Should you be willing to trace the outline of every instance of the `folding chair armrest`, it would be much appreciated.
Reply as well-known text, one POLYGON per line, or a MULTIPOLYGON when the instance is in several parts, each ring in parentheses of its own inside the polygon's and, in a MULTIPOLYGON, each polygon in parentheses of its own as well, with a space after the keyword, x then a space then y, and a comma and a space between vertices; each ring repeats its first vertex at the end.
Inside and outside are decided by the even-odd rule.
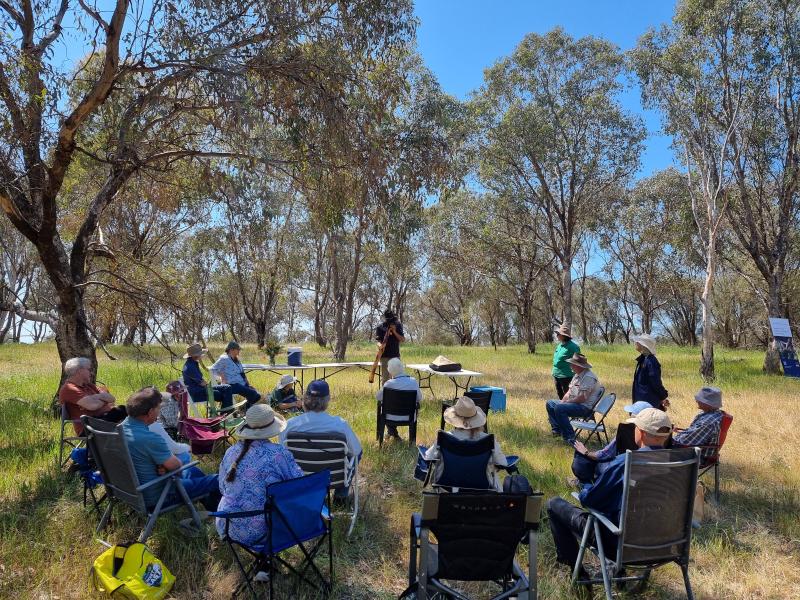
POLYGON ((584 507, 584 510, 589 513, 593 516, 602 524, 613 534, 618 536, 620 534, 620 530, 618 526, 614 525, 609 519, 602 514, 590 508, 584 507))
POLYGON ((230 512, 222 511, 215 511, 207 513, 210 517, 221 518, 227 520, 257 516, 265 514, 263 510, 255 510, 251 511, 230 512))
POLYGON ((506 456, 507 461, 507 465, 495 465, 497 469, 501 470, 512 471, 517 469, 517 466, 520 460, 520 456, 509 455, 511 456, 506 456))
POLYGON ((198 465, 200 461, 193 461, 184 465, 183 465, 177 469, 170 471, 159 477, 137 487, 136 490, 141 491, 151 486, 177 476, 182 472, 191 467, 198 465))

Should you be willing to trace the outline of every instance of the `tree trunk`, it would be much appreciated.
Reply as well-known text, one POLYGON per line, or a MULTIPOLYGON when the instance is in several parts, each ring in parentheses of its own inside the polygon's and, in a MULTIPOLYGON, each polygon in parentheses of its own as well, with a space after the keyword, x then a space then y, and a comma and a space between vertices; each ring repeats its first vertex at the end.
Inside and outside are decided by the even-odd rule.
MULTIPOLYGON (((769 280, 768 317, 783 318, 786 313, 781 298, 782 278, 774 277, 769 280)), ((782 374, 782 369, 777 344, 773 338, 767 347, 763 366, 763 370, 767 373, 772 374, 782 374)), ((768 332, 770 330, 768 321, 768 332)))
POLYGON ((83 357, 91 360, 92 380, 97 376, 97 361, 95 347, 90 338, 86 323, 86 316, 82 295, 74 289, 59 292, 58 315, 54 330, 57 348, 62 367, 62 371, 59 385, 59 389, 66 377, 63 371, 63 365, 69 359, 75 357, 83 357))
POLYGON ((565 257, 562 261, 562 300, 563 302, 562 323, 572 328, 573 317, 572 310, 572 286, 571 267, 572 261, 565 257))
POLYGON ((701 354, 700 372, 706 382, 713 382, 715 378, 714 351, 714 336, 711 309, 713 286, 716 267, 716 235, 709 234, 705 283, 701 297, 702 309, 702 322, 703 340, 701 354))

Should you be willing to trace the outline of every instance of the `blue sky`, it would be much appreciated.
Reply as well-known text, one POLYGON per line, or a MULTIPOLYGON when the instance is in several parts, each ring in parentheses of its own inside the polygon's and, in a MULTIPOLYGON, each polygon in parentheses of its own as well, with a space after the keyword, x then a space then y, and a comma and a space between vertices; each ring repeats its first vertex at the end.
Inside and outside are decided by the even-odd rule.
MULTIPOLYGON (((444 91, 462 99, 482 84, 484 69, 503 57, 509 55, 528 32, 544 33, 560 25, 571 35, 577 37, 589 35, 606 38, 624 50, 632 48, 641 34, 651 27, 656 27, 672 18, 675 0, 566 0, 560 1, 526 0, 415 0, 415 12, 420 21, 417 33, 419 50, 427 66, 436 74, 444 91)), ((649 133, 639 175, 645 176, 671 165, 673 160, 669 138, 660 134, 659 114, 642 109, 638 87, 632 86, 621 98, 626 109, 643 116, 649 133)))

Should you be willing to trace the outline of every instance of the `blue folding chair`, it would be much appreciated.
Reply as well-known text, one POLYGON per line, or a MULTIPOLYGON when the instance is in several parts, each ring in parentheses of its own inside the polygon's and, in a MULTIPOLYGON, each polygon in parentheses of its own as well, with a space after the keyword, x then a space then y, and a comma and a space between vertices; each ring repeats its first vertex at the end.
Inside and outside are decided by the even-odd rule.
POLYGON ((70 454, 70 458, 82 481, 83 485, 83 506, 86 507, 90 498, 92 502, 92 508, 100 516, 102 512, 100 507, 106 498, 106 494, 102 493, 99 497, 96 493, 95 488, 104 484, 102 475, 90 459, 88 449, 84 447, 79 447, 72 450, 70 454))
MULTIPOLYGON (((495 490, 494 482, 487 475, 487 469, 494 447, 494 435, 490 434, 482 438, 474 440, 461 440, 441 430, 437 434, 437 443, 440 452, 442 468, 436 469, 436 461, 426 461, 423 456, 427 448, 419 446, 419 454, 415 477, 434 487, 455 491, 460 489, 483 490, 495 490)), ((495 465, 498 470, 517 471, 517 464, 520 459, 516 456, 507 456, 507 466, 495 465)))
POLYGON ((274 598, 274 583, 275 567, 280 564, 326 596, 332 588, 334 572, 333 565, 332 518, 329 509, 330 472, 327 470, 267 486, 267 498, 263 510, 232 512, 217 511, 209 514, 225 520, 225 532, 223 539, 228 544, 245 581, 234 590, 234 598, 247 586, 253 598, 257 598, 252 582, 259 571, 269 571, 269 599, 274 598), (264 515, 267 532, 255 545, 247 545, 232 539, 229 534, 230 520, 264 515), (328 545, 329 579, 326 579, 314 561, 327 539, 328 545), (299 547, 304 557, 299 565, 293 566, 280 556, 281 552, 295 546, 299 547), (252 564, 246 568, 237 547, 253 558, 252 564), (316 540, 313 544, 305 545, 312 540, 316 540))

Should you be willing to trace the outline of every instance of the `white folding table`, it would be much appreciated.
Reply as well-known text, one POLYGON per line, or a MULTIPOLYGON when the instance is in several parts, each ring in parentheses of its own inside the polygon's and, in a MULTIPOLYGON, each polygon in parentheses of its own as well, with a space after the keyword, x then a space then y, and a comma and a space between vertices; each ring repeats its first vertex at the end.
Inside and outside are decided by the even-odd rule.
POLYGON ((455 398, 459 397, 464 392, 468 391, 470 382, 473 377, 481 377, 483 374, 479 372, 463 369, 456 371, 445 372, 433 370, 428 364, 407 364, 407 368, 417 371, 420 389, 426 388, 430 390, 435 400, 436 397, 431 384, 433 376, 447 377, 453 383, 455 390, 455 398), (459 378, 466 378, 466 381, 462 386, 459 381, 459 378))
POLYGON ((305 389, 304 380, 304 375, 306 371, 313 370, 313 379, 326 379, 331 376, 344 370, 355 367, 370 372, 373 362, 332 362, 328 363, 306 364, 298 366, 286 365, 243 364, 244 371, 266 371, 280 375, 287 372, 291 372, 296 379, 299 371, 300 375, 299 381, 302 389, 305 389))

